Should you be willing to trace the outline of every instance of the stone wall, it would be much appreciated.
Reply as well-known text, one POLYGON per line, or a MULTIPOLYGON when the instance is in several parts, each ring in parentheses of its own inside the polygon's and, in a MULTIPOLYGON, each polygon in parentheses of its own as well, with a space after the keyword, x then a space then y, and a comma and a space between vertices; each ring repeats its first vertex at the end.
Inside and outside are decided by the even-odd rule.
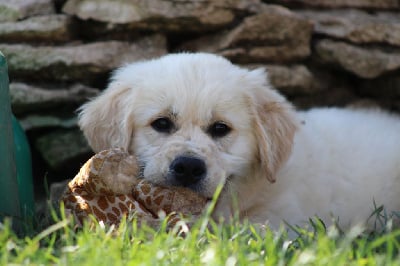
POLYGON ((250 68, 264 66, 268 69, 272 83, 300 109, 316 106, 377 105, 393 111, 400 110, 400 2, 396 0, 279 0, 272 1, 252 0, 221 0, 215 1, 181 0, 0 0, 0 49, 8 59, 11 84, 10 88, 13 111, 27 132, 32 148, 36 184, 41 184, 46 175, 49 183, 66 178, 71 178, 91 152, 76 124, 76 108, 104 88, 111 71, 123 63, 155 57, 171 52, 188 51, 205 51, 220 54, 239 64, 250 68))

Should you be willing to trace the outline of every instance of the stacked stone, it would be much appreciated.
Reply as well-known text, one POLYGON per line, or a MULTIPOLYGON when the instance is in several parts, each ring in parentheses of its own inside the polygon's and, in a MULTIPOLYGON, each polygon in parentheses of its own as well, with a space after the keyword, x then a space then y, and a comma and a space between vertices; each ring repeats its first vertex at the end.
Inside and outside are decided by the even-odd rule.
MULTIPOLYGON (((70 178, 79 168, 79 162, 85 160, 90 153, 90 149, 76 126, 76 108, 104 88, 112 70, 126 63, 160 56, 169 52, 192 51, 202 51, 215 53, 225 56, 235 63, 251 68, 266 67, 273 85, 290 99, 299 108, 308 108, 314 106, 343 106, 357 103, 377 105, 393 110, 400 110, 400 2, 396 0, 276 0, 272 1, 252 0, 188 1, 170 0, 0 0, 0 49, 8 59, 13 112, 27 131, 35 155, 43 159, 34 167, 49 171, 56 171, 59 178, 70 178)), ((52 181, 51 173, 48 178, 52 181)))

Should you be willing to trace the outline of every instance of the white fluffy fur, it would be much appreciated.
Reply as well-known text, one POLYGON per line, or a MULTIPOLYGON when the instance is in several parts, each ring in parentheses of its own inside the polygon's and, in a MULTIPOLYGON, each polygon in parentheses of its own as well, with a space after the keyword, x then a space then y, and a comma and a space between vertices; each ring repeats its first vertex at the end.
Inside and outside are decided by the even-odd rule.
POLYGON ((332 217, 338 217, 341 224, 345 226, 365 222, 373 210, 373 201, 379 206, 384 205, 388 211, 400 211, 400 118, 380 111, 333 109, 315 109, 305 112, 295 112, 289 103, 270 86, 263 70, 259 69, 250 71, 233 65, 223 58, 208 54, 173 54, 154 60, 127 65, 116 71, 108 88, 99 96, 81 108, 79 123, 92 148, 96 151, 112 147, 122 147, 137 155, 143 165, 143 177, 155 183, 169 185, 167 177, 170 162, 184 153, 205 160, 207 168, 207 176, 195 189, 210 199, 219 183, 223 184, 224 188, 217 205, 215 216, 230 217, 237 211, 242 218, 247 218, 254 222, 269 223, 276 228, 284 221, 293 224, 301 224, 312 216, 317 215, 329 223, 332 217), (152 121, 161 117, 168 117, 176 124, 175 130, 169 134, 156 132, 151 126, 152 121), (224 122, 233 129, 226 137, 212 138, 207 132, 207 128, 216 121, 224 122))

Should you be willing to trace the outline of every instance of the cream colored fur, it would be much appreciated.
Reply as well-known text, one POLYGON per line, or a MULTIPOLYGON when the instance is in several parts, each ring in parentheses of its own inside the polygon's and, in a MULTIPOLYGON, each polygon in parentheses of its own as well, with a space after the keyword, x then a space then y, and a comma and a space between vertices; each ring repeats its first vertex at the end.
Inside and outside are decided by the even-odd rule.
POLYGON ((218 55, 200 54, 171 54, 155 60, 126 65, 115 72, 108 88, 99 96, 81 107, 79 124, 93 149, 97 151, 113 147, 121 147, 136 155, 142 165, 144 178, 157 184, 170 185, 167 176, 171 162, 178 156, 186 154, 205 160, 208 174, 195 189, 202 195, 211 198, 219 183, 224 185, 214 216, 229 219, 237 211, 241 217, 255 222, 268 223, 277 228, 283 221, 300 225, 312 216, 317 215, 329 223, 332 217, 339 217, 340 223, 344 226, 365 222, 373 210, 373 202, 386 207, 388 211, 400 211, 400 118, 380 111, 333 109, 315 109, 305 112, 295 112, 290 104, 270 86, 264 70, 258 69, 252 71, 238 67, 218 55), (209 125, 221 120, 233 130, 222 138, 212 138, 207 131, 209 125), (159 133, 151 127, 152 122, 161 117, 168 117, 175 125, 172 133, 159 133))

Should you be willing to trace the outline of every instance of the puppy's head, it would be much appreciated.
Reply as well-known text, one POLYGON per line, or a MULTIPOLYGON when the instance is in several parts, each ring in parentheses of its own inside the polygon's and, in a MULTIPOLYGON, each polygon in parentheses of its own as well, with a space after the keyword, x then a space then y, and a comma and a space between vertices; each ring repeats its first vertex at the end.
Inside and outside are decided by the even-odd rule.
POLYGON ((156 184, 182 186, 188 187, 207 197, 211 197, 219 184, 230 180, 261 174, 273 182, 276 172, 289 155, 295 129, 295 125, 290 105, 278 94, 270 88, 265 72, 259 69, 251 71, 237 67, 221 57, 209 54, 171 54, 155 60, 131 64, 116 71, 108 88, 99 96, 82 107, 80 113, 79 124, 93 149, 97 151, 113 147, 121 147, 136 155, 143 166, 143 177, 156 184))

